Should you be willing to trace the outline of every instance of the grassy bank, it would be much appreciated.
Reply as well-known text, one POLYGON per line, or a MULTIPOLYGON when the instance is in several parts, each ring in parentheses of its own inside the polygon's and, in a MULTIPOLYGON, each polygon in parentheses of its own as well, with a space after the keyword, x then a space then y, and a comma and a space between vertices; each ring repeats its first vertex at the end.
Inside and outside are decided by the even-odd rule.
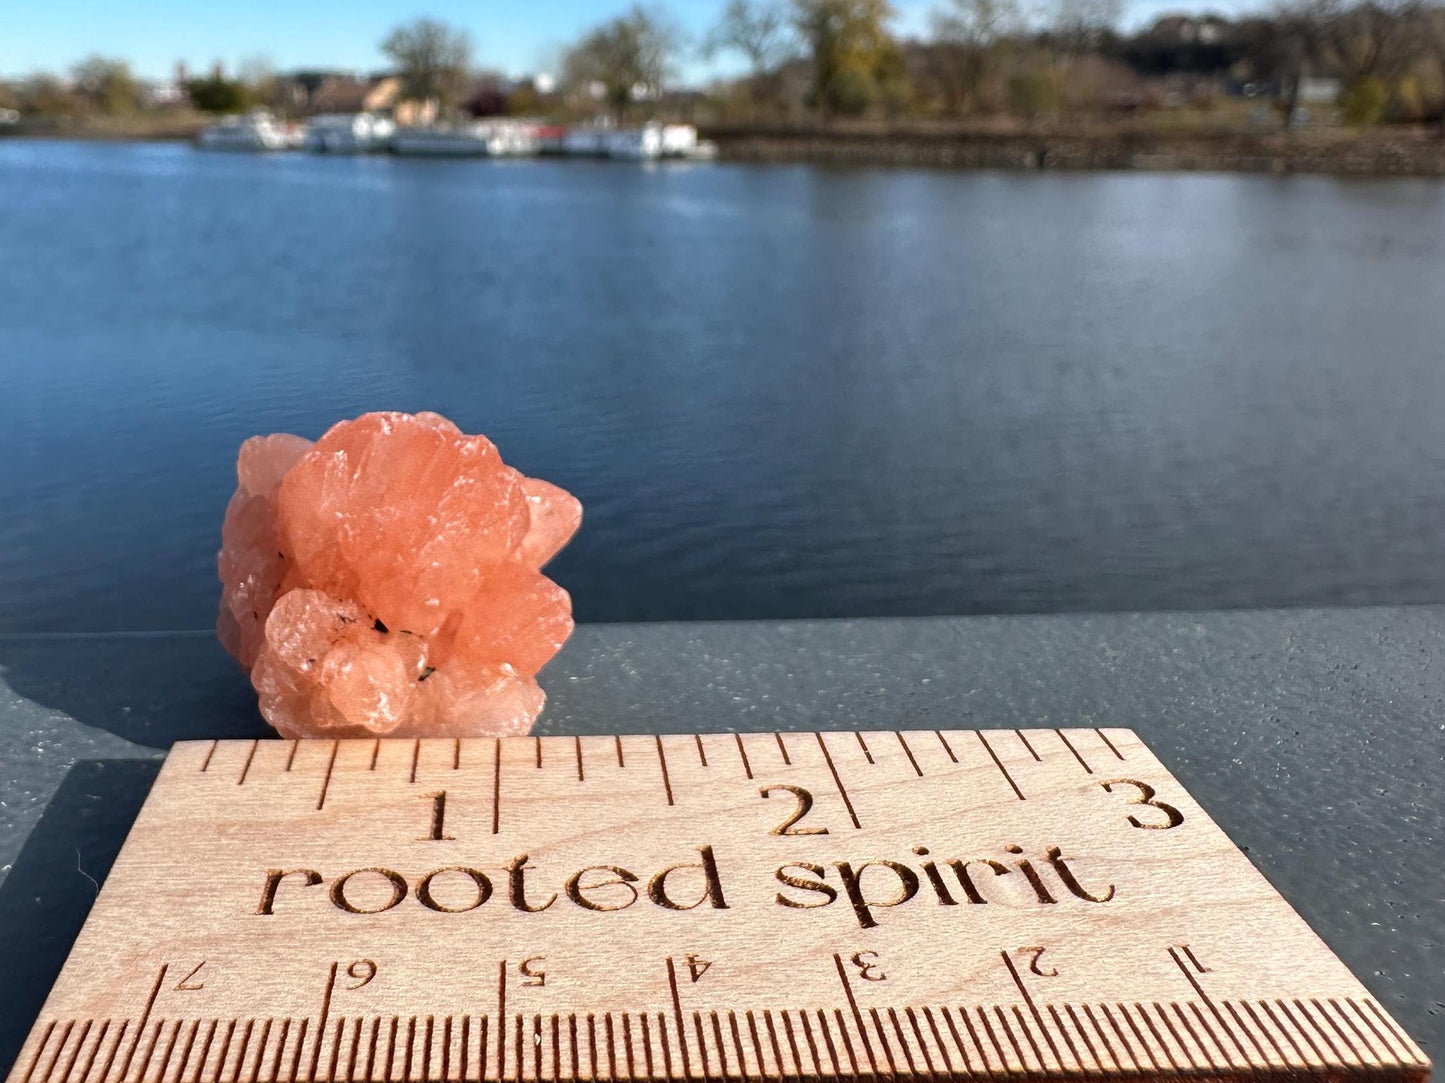
POLYGON ((212 119, 204 114, 191 112, 176 112, 159 115, 68 117, 23 119, 17 124, 0 126, 0 137, 79 139, 103 141, 190 140, 212 119))
POLYGON ((1108 127, 1054 125, 1016 129, 942 125, 822 124, 789 126, 713 126, 702 133, 718 144, 722 158, 753 162, 807 162, 965 168, 1040 169, 1145 169, 1370 175, 1445 176, 1445 143, 1433 129, 1399 127, 1364 130, 1337 128, 1293 132, 1192 129, 1123 125, 1108 127))

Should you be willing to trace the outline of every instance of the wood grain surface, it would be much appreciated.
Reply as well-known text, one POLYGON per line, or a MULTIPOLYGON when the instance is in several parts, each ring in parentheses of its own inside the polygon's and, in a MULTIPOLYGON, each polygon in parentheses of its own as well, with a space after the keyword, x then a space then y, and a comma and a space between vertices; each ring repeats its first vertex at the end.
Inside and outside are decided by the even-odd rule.
POLYGON ((425 1083, 432 1081, 942 1079, 1047 1077, 1425 1079, 1427 1058, 1259 874, 1130 730, 1066 729, 347 741, 193 741, 175 746, 9 1078, 12 1083, 425 1083))

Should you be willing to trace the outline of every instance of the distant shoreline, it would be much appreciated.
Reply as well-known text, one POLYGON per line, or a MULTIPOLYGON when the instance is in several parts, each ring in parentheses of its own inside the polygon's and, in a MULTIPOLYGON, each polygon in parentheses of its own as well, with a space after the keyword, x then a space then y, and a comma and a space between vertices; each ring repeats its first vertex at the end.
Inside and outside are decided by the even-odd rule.
POLYGON ((1035 170, 1101 170, 1214 171, 1281 174, 1300 173, 1364 176, 1445 177, 1445 143, 1434 130, 1413 128, 1358 130, 1336 128, 1295 132, 1161 131, 1138 128, 1098 129, 1051 126, 1031 130, 999 131, 943 125, 897 127, 856 125, 844 127, 705 127, 700 134, 716 142, 722 159, 747 162, 810 162, 830 164, 880 164, 918 167, 1035 170))
MULTIPOLYGON (((1144 170, 1371 176, 1445 177, 1445 142, 1434 129, 1397 127, 1369 129, 1326 128, 1298 131, 1160 130, 1138 125, 1098 125, 991 128, 979 125, 914 123, 899 125, 857 122, 833 124, 769 125, 699 125, 702 137, 717 143, 720 160, 747 163, 803 163, 970 169, 1101 171, 1144 170)), ((99 141, 185 141, 194 138, 206 120, 187 117, 168 122, 151 119, 121 122, 27 122, 0 130, 0 138, 48 138, 99 141)))

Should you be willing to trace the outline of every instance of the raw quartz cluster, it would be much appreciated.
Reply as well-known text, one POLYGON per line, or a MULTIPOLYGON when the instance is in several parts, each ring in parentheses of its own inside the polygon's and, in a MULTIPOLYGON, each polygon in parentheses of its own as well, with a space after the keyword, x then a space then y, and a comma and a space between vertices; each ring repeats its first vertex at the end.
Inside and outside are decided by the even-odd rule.
POLYGON ((288 434, 252 437, 240 447, 237 486, 226 511, 217 570, 224 585, 217 630, 223 644, 250 674, 264 717, 284 736, 396 736, 517 734, 527 732, 546 700, 534 675, 560 648, 573 628, 569 595, 540 571, 581 525, 581 504, 565 490, 507 467, 488 438, 464 434, 439 414, 373 413, 335 425, 316 443, 288 434))

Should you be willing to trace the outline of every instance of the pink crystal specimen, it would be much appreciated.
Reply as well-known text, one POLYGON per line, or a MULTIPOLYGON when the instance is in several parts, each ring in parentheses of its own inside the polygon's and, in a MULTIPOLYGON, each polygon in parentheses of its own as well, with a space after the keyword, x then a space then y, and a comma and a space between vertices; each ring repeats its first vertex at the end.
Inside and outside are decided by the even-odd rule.
POLYGON ((489 439, 464 434, 439 414, 374 413, 337 424, 315 443, 287 434, 253 437, 243 444, 237 461, 238 486, 227 508, 218 568, 223 585, 218 631, 221 641, 249 672, 264 716, 284 737, 524 734, 546 700, 534 675, 560 648, 573 629, 569 594, 539 572, 581 525, 581 505, 568 492, 505 466, 489 439))

